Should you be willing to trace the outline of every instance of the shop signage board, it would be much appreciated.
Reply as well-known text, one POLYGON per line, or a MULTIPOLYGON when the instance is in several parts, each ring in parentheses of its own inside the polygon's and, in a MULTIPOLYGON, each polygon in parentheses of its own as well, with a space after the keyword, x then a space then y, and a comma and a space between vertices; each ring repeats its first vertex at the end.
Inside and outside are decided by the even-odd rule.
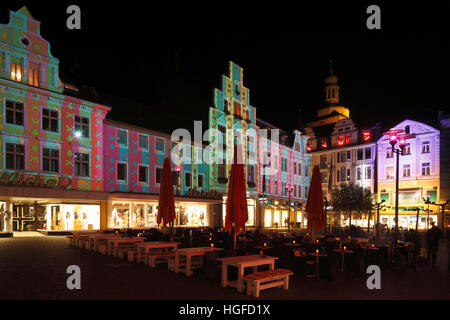
POLYGON ((199 191, 196 189, 190 188, 186 194, 184 195, 186 196, 200 198, 208 198, 219 199, 221 198, 219 194, 218 194, 216 190, 212 190, 207 192, 203 191, 199 191))
POLYGON ((21 186, 37 187, 57 189, 68 189, 71 185, 72 179, 67 177, 61 176, 48 176, 37 174, 18 172, 0 172, 0 185, 21 186))

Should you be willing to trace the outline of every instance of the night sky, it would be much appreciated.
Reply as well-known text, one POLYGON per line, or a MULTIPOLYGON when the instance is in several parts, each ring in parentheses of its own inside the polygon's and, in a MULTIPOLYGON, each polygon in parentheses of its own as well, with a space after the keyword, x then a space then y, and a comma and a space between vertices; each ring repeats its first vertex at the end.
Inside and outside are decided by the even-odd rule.
MULTIPOLYGON (((63 81, 80 85, 84 84, 118 96, 139 101, 149 106, 146 122, 149 128, 172 130, 174 126, 192 127, 192 120, 207 121, 208 107, 212 105, 213 87, 220 88, 221 74, 228 72, 228 60, 233 61, 244 68, 244 85, 250 89, 251 104, 256 107, 258 117, 289 131, 297 126, 300 107, 304 123, 313 120, 317 109, 324 105, 324 81, 329 72, 329 60, 332 55, 341 90, 341 102, 350 108, 351 116, 362 127, 376 122, 393 123, 402 121, 405 117, 436 120, 438 110, 449 110, 450 68, 450 44, 444 8, 410 4, 396 8, 380 5, 382 12, 382 30, 367 30, 366 25, 366 9, 368 4, 340 2, 314 2, 316 6, 288 6, 282 3, 245 6, 240 2, 219 5, 208 3, 188 6, 170 2, 164 7, 156 6, 154 1, 146 3, 127 1, 122 6, 112 3, 58 1, 57 5, 53 2, 35 1, 15 2, 3 1, 0 7, 0 23, 8 23, 8 9, 19 10, 25 3, 35 19, 41 22, 41 35, 50 42, 52 55, 60 59, 60 74, 63 81), (82 30, 66 29, 66 6, 75 3, 82 8, 82 30), (169 115, 156 119, 152 116, 156 107, 169 115)), ((113 107, 113 116, 117 121, 130 111, 113 107)))

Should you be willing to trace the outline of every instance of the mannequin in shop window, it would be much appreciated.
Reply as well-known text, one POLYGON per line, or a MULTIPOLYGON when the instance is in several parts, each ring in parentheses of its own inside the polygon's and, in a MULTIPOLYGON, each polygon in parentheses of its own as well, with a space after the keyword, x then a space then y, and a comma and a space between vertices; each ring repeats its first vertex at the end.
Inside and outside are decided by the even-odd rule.
POLYGON ((71 218, 70 212, 66 212, 65 219, 65 228, 66 230, 70 230, 71 229, 70 226, 70 216, 71 218))

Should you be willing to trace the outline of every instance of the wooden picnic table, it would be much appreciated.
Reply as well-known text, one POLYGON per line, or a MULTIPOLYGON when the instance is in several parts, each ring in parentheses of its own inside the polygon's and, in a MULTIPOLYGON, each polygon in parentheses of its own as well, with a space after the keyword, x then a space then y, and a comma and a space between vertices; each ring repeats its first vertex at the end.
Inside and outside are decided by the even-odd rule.
POLYGON ((117 238, 121 238, 123 236, 120 234, 108 234, 103 233, 99 234, 95 234, 89 235, 89 249, 95 251, 95 253, 98 249, 97 247, 99 240, 104 240, 119 237, 117 238))
MULTIPOLYGON (((161 252, 170 251, 170 249, 176 249, 180 243, 180 242, 158 241, 152 241, 148 242, 144 242, 136 244, 137 252, 137 263, 142 262, 142 257, 144 257, 148 255, 152 252, 161 252)), ((144 262, 147 264, 147 261, 144 262)))
POLYGON ((216 251, 223 250, 222 248, 210 247, 195 247, 192 248, 175 249, 175 258, 174 267, 175 273, 184 272, 187 276, 191 276, 193 274, 192 267, 192 257, 205 255, 206 252, 216 251), (180 265, 180 257, 185 255, 186 259, 186 266, 183 270, 180 265))
POLYGON ((135 243, 142 242, 146 239, 142 237, 116 237, 118 238, 108 239, 108 255, 113 255, 115 250, 119 245, 120 244, 124 244, 126 243, 131 244, 135 243))
MULTIPOLYGON (((80 233, 75 236, 75 245, 78 247, 80 247, 80 241, 85 241, 85 240, 89 242, 89 237, 92 235, 104 234, 103 233, 98 231, 96 232, 84 233, 80 233)), ((89 248, 89 244, 88 242, 88 246, 89 248)))
POLYGON ((87 235, 92 234, 99 233, 102 231, 96 230, 87 230, 83 231, 71 231, 72 235, 71 240, 71 244, 78 247, 78 241, 79 237, 83 235, 87 235))
POLYGON ((275 262, 278 258, 270 256, 262 255, 248 255, 246 256, 237 256, 233 257, 219 258, 218 260, 222 262, 222 278, 221 283, 222 287, 231 286, 237 288, 239 292, 244 292, 244 280, 243 280, 245 268, 251 267, 253 268, 253 272, 257 272, 257 266, 268 265, 270 270, 274 270, 275 262), (228 271, 228 266, 238 267, 238 277, 237 281, 229 281, 227 277, 228 271))

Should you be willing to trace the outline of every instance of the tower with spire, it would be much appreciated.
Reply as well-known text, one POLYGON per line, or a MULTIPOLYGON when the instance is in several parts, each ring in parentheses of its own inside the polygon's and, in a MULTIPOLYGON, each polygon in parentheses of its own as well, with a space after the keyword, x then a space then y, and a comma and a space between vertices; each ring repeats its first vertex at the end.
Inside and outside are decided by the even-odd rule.
POLYGON ((330 63, 330 74, 326 77, 325 82, 326 85, 324 89, 325 97, 325 105, 317 111, 317 119, 307 124, 311 128, 335 123, 340 120, 345 118, 349 118, 350 114, 349 109, 340 103, 339 93, 340 87, 338 84, 338 77, 334 72, 333 65, 333 61, 331 58, 330 63))

